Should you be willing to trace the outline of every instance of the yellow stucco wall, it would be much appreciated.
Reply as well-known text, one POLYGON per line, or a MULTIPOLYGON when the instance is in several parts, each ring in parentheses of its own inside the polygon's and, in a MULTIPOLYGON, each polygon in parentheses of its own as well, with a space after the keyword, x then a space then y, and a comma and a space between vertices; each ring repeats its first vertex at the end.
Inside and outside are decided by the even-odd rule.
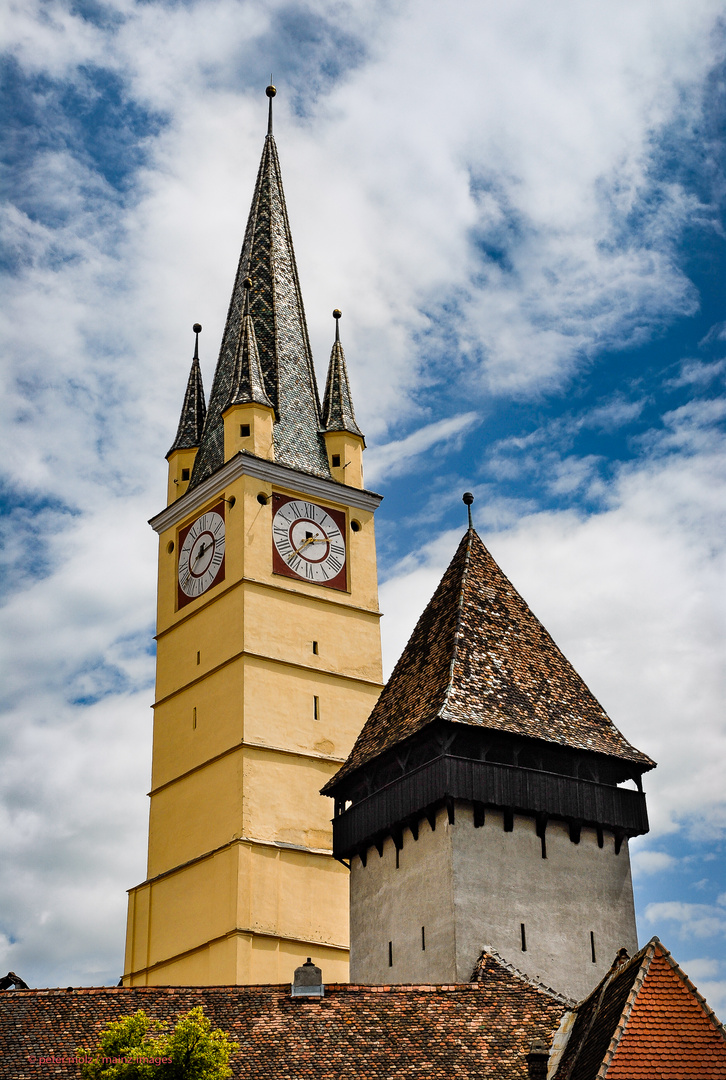
MULTIPOLYGON (((130 891, 125 984, 212 984, 290 981, 295 967, 309 955, 322 967, 326 981, 347 980, 348 938, 348 870, 332 859, 332 803, 318 792, 343 762, 381 690, 381 663, 373 512, 346 507, 343 488, 340 500, 302 497, 346 514, 348 590, 341 592, 272 573, 271 547, 272 485, 243 474, 159 535, 158 649, 147 882, 130 891), (201 596, 176 610, 179 531, 225 498, 225 578, 201 596)), ((301 497, 293 488, 275 487, 276 492, 301 497)))

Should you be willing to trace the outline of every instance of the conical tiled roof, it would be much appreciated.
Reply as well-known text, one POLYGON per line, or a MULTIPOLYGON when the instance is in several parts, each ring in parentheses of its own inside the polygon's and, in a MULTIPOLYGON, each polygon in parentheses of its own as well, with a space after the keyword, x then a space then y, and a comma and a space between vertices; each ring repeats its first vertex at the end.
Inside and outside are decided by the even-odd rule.
POLYGON ((200 366, 198 354, 198 333, 195 323, 196 339, 194 356, 188 380, 177 433, 174 441, 166 457, 176 450, 197 448, 200 444, 206 415, 206 407, 200 366))
POLYGON ((336 319, 336 335, 331 354, 327 376, 323 407, 323 431, 346 431, 364 437, 357 424, 352 401, 344 352, 339 335, 339 324, 340 312, 333 312, 336 319))
POLYGON ((323 789, 329 792, 343 777, 437 719, 545 740, 559 745, 609 755, 650 769, 655 763, 627 742, 494 560, 472 528, 464 536, 435 593, 420 618, 407 645, 344 766, 323 789))
POLYGON ((254 324, 249 311, 249 295, 251 287, 250 279, 246 279, 247 284, 246 288, 245 305, 240 332, 240 338, 229 397, 225 409, 235 405, 246 404, 254 402, 271 407, 272 403, 266 393, 255 335, 254 324))
POLYGON ((250 306, 266 393, 275 410, 274 444, 276 461, 329 478, 330 472, 321 430, 319 398, 281 178, 281 172, 275 141, 270 129, 266 137, 210 398, 207 419, 189 487, 196 486, 224 464, 224 428, 222 414, 230 398, 239 350, 242 343, 243 283, 248 276, 253 282, 250 306))

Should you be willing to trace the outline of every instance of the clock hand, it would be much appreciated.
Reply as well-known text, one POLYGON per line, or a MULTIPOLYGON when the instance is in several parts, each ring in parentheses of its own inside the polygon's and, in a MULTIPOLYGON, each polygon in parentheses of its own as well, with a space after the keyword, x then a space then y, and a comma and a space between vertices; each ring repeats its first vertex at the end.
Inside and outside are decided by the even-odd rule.
MULTIPOLYGON (((203 543, 194 561, 194 566, 205 553, 208 547, 203 543)), ((182 584, 182 588, 184 588, 189 580, 192 574, 192 569, 191 564, 183 583, 182 584)))
POLYGON ((327 542, 325 537, 309 537, 301 544, 300 548, 293 548, 293 554, 300 554, 305 547, 309 544, 317 542, 327 542))

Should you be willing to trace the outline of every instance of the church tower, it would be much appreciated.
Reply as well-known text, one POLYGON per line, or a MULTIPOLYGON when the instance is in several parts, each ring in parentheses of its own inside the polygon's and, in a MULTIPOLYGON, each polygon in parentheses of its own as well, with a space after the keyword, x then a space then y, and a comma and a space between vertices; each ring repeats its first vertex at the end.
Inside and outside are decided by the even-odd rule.
POLYGON ((130 890, 124 985, 276 983, 285 980, 310 955, 333 982, 348 979, 348 870, 333 858, 329 803, 319 790, 341 766, 382 688, 374 515, 381 498, 363 488, 363 437, 355 420, 336 311, 336 329, 323 410, 319 400, 272 125, 273 87, 268 87, 269 124, 213 383, 206 410, 198 356, 199 327, 178 432, 169 454, 168 506, 150 521, 159 536, 157 663, 147 880, 130 890))
POLYGON ((323 790, 335 799, 333 852, 351 866, 351 981, 358 983, 467 983, 483 947, 491 946, 518 969, 572 998, 584 998, 604 975, 618 949, 638 950, 627 838, 649 830, 641 778, 655 763, 626 741, 500 569, 473 528, 469 528, 344 765, 323 790))

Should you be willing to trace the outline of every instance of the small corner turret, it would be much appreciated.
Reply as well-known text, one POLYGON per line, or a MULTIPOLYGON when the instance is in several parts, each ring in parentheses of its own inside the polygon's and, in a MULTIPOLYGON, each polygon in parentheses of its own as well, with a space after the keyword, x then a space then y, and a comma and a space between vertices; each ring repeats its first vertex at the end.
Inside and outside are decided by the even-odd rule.
POLYGON ((365 447, 365 439, 356 422, 349 382, 345 357, 339 334, 339 321, 343 313, 335 308, 333 315, 336 324, 335 337, 329 364, 323 406, 323 432, 331 474, 334 479, 353 487, 363 488, 362 452, 365 447))
POLYGON ((206 408, 198 350, 201 324, 195 323, 192 328, 195 335, 195 348, 176 437, 166 456, 169 466, 167 503, 170 504, 183 495, 188 487, 196 457, 201 441, 206 414, 206 408))
POLYGON ((274 408, 266 392, 253 321, 250 312, 250 294, 253 283, 248 276, 243 283, 245 294, 243 313, 231 387, 226 406, 222 413, 224 428, 224 458, 225 462, 242 450, 269 460, 275 460, 273 436, 275 416, 274 408))

